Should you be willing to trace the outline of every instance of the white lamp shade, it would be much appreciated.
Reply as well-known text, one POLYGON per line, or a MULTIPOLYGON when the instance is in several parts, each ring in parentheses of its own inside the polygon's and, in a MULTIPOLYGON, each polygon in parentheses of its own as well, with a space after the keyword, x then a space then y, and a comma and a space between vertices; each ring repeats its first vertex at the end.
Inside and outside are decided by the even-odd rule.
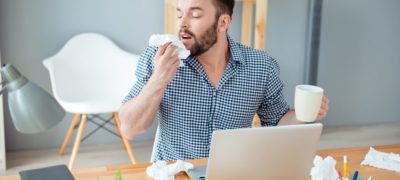
POLYGON ((41 132, 54 126, 64 119, 65 112, 55 99, 48 93, 35 84, 29 81, 24 77, 12 66, 7 64, 0 70, 6 83, 6 87, 8 94, 8 105, 12 120, 17 130, 23 133, 36 133, 41 132))
POLYGON ((48 93, 41 89, 36 85, 28 81, 23 87, 8 93, 8 103, 11 116, 14 125, 19 132, 26 133, 36 133, 41 132, 50 128, 54 126, 64 118, 65 112, 54 99, 48 93))

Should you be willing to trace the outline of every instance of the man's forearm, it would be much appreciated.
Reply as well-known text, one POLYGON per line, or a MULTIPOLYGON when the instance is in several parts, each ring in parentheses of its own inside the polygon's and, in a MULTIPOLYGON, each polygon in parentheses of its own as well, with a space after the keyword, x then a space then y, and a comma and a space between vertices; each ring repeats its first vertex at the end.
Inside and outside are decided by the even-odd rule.
POLYGON ((171 43, 166 43, 158 48, 157 52, 153 60, 154 68, 151 76, 146 85, 142 89, 138 96, 127 102, 121 107, 120 112, 120 118, 122 122, 121 128, 124 134, 127 138, 131 138, 138 134, 143 132, 150 127, 154 120, 166 87, 171 81, 175 78, 176 72, 179 66, 179 58, 177 53, 177 47, 171 43))
POLYGON ((280 120, 278 124, 279 125, 289 125, 298 124, 302 124, 304 123, 298 120, 297 119, 295 115, 295 111, 294 110, 290 110, 285 114, 284 114, 282 118, 280 120))
POLYGON ((151 78, 141 91, 138 96, 126 102, 121 108, 119 114, 122 123, 121 128, 125 136, 130 139, 139 134, 142 133, 150 127, 154 121, 158 109, 164 92, 165 87, 159 85, 154 78, 151 78))

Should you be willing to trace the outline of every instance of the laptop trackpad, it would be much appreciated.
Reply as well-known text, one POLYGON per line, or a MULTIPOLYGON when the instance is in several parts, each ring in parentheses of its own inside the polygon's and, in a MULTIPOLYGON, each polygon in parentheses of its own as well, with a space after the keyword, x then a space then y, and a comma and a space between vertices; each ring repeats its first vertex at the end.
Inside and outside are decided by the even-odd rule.
POLYGON ((194 166, 194 168, 189 170, 187 173, 192 180, 203 180, 205 179, 207 166, 194 166))

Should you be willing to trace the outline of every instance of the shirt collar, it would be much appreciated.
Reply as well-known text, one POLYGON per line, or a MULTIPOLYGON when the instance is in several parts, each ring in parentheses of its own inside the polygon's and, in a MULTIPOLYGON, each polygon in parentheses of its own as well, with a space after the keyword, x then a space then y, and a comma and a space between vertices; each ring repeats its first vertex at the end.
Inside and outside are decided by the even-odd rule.
POLYGON ((227 35, 228 43, 230 48, 229 48, 231 56, 231 60, 235 61, 233 62, 245 63, 245 59, 242 54, 240 44, 234 41, 232 37, 229 35, 227 35))

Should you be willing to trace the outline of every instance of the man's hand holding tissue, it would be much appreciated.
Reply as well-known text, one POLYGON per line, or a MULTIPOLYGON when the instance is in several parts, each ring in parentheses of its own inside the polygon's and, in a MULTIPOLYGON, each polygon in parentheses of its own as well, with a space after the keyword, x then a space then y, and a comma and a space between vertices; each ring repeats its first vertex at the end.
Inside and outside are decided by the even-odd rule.
POLYGON ((177 51, 177 47, 171 43, 167 43, 160 46, 158 49, 153 61, 154 65, 154 70, 147 83, 136 97, 126 102, 121 107, 119 112, 119 116, 121 120, 121 128, 125 136, 129 139, 133 138, 133 137, 146 131, 151 125, 154 121, 155 117, 166 87, 174 78, 180 62, 177 51))
POLYGON ((150 79, 150 81, 154 81, 154 83, 159 85, 161 86, 157 88, 165 88, 174 78, 177 70, 179 66, 178 48, 171 43, 166 43, 158 48, 158 50, 154 59, 154 67, 155 65, 154 71, 150 79))

